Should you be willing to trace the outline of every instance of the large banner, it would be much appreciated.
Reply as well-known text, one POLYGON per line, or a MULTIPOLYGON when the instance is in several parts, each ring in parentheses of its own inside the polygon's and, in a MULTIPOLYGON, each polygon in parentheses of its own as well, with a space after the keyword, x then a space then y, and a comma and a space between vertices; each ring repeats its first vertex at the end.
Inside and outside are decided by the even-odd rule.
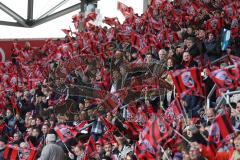
MULTIPOLYGON (((11 51, 13 47, 13 41, 15 40, 11 39, 6 39, 8 40, 0 40, 0 62, 7 60, 9 60, 11 56, 11 51)), ((25 42, 30 42, 32 48, 33 47, 40 47, 44 44, 46 39, 18 39, 18 45, 20 46, 24 46, 25 42)))

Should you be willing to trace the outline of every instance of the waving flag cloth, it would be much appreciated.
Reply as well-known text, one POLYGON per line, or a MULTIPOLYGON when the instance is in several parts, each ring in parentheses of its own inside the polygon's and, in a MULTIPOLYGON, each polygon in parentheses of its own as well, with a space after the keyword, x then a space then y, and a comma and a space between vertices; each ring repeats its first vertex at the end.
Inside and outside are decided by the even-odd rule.
POLYGON ((104 20, 102 22, 112 27, 113 26, 118 26, 120 24, 117 18, 115 16, 114 18, 104 17, 104 20))
POLYGON ((187 94, 193 95, 194 94, 201 96, 205 95, 204 94, 203 88, 202 85, 202 78, 200 74, 201 72, 199 68, 195 68, 195 67, 193 68, 178 70, 175 71, 170 74, 173 80, 175 86, 178 93, 178 95, 183 96, 187 94))
POLYGON ((16 146, 7 145, 5 150, 3 154, 3 156, 4 160, 16 160, 18 156, 18 147, 16 146))
POLYGON ((230 135, 234 133, 234 131, 229 115, 227 112, 224 112, 220 114, 216 117, 215 121, 218 125, 220 129, 220 135, 221 139, 225 140, 230 138, 232 136, 230 135))
POLYGON ((30 151, 29 155, 27 160, 35 160, 37 155, 37 150, 33 148, 31 148, 30 151))
POLYGON ((100 137, 98 141, 103 141, 101 142, 105 143, 109 142, 113 144, 114 143, 118 143, 113 133, 113 132, 108 131, 106 132, 100 137))
POLYGON ((216 116, 214 123, 210 126, 209 134, 208 139, 209 143, 208 148, 213 154, 216 153, 217 149, 222 146, 223 143, 229 141, 231 137, 232 138, 234 131, 232 124, 230 120, 230 118, 227 112, 223 112, 216 116))
POLYGON ((144 159, 151 160, 155 160, 156 158, 156 154, 151 152, 151 151, 148 150, 147 146, 143 143, 141 143, 141 144, 137 142, 135 147, 134 152, 139 160, 146 160, 144 159))
POLYGON ((137 48, 138 50, 140 47, 140 35, 135 34, 137 33, 132 32, 131 35, 131 44, 132 46, 137 48))
POLYGON ((99 116, 100 119, 107 129, 107 131, 113 132, 113 131, 117 129, 118 128, 104 118, 103 116, 99 116))
POLYGON ((78 30, 80 22, 83 18, 83 16, 79 14, 77 14, 72 17, 72 21, 76 30, 77 28, 78 30))
POLYGON ((182 105, 180 101, 179 97, 176 97, 174 101, 172 101, 170 105, 166 111, 165 112, 165 117, 171 120, 178 119, 180 119, 187 116, 185 110, 185 109, 182 105))
POLYGON ((95 21, 97 16, 96 12, 92 12, 88 14, 85 20, 85 22, 91 21, 89 20, 95 21))
POLYGON ((85 149, 84 153, 85 151, 84 155, 83 160, 87 160, 94 156, 95 155, 96 147, 96 146, 93 136, 90 136, 90 137, 86 145, 85 149))
POLYGON ((127 6, 127 5, 124 4, 120 2, 118 2, 117 5, 117 9, 122 13, 125 18, 129 16, 134 14, 134 12, 132 8, 127 6))
POLYGON ((142 138, 147 140, 152 147, 153 147, 156 151, 159 144, 164 144, 164 142, 168 136, 169 136, 171 131, 172 131, 169 125, 163 121, 156 117, 152 120, 149 120, 147 123, 146 128, 144 129, 142 134, 143 136, 142 138))
POLYGON ((54 129, 56 133, 62 142, 65 143, 68 139, 72 139, 71 138, 76 136, 76 135, 75 131, 74 133, 72 129, 67 126, 63 125, 59 125, 54 128, 54 129))
POLYGON ((129 132, 130 132, 132 136, 136 138, 136 136, 137 138, 142 129, 142 125, 141 127, 137 122, 126 121, 122 123, 125 124, 127 127, 129 132))
POLYGON ((103 100, 101 104, 106 110, 107 112, 112 111, 117 109, 118 106, 119 108, 119 101, 118 97, 113 94, 109 93, 107 93, 104 91, 97 91, 98 95, 98 99, 99 98, 103 100))
POLYGON ((20 110, 15 101, 15 99, 12 95, 10 98, 10 102, 12 106, 16 113, 20 113, 20 110))
POLYGON ((224 89, 233 89, 237 87, 238 86, 239 72, 239 68, 236 64, 236 67, 231 69, 221 68, 223 69, 217 69, 211 72, 208 69, 207 72, 209 77, 216 83, 219 88, 224 89))

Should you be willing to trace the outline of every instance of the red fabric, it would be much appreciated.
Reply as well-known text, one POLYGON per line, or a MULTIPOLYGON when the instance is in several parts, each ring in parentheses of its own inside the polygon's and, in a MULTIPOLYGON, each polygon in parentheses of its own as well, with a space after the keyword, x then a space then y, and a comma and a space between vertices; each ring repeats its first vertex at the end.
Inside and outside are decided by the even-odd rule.
POLYGON ((69 36, 70 30, 66 29, 62 29, 63 32, 68 36, 69 36))
POLYGON ((110 132, 108 131, 104 133, 104 134, 100 139, 101 142, 102 140, 103 144, 111 143, 114 144, 114 143, 118 144, 117 140, 116 139, 113 134, 113 132, 110 132))
POLYGON ((69 126, 62 125, 58 125, 60 126, 56 126, 54 129, 60 140, 64 143, 69 139, 72 139, 70 138, 74 137, 75 133, 73 132, 72 131, 72 130, 67 127, 69 126))
POLYGON ((103 23, 108 24, 110 26, 118 26, 120 24, 117 18, 114 17, 114 18, 105 17, 103 21, 103 23))
POLYGON ((85 152, 84 150, 85 154, 84 152, 84 158, 82 159, 86 160, 89 159, 94 156, 96 150, 96 146, 95 142, 92 135, 91 137, 90 135, 90 137, 86 145, 85 152))
POLYGON ((139 144, 137 141, 136 146, 134 150, 134 152, 139 160, 144 160, 146 159, 151 160, 155 160, 156 158, 156 154, 154 153, 152 153, 146 149, 148 148, 143 144, 139 144))
POLYGON ((228 137, 229 135, 234 133, 233 125, 232 124, 228 113, 226 112, 222 114, 221 114, 216 117, 215 121, 218 125, 220 129, 221 137, 222 138, 224 139, 228 137))
POLYGON ((15 110, 16 113, 20 113, 20 109, 19 108, 16 104, 15 100, 13 96, 10 97, 10 102, 12 106, 15 110))
POLYGON ((129 7, 122 3, 118 1, 117 8, 124 16, 125 17, 129 16, 134 14, 133 9, 130 7, 129 7))
POLYGON ((111 123, 104 118, 104 117, 101 116, 99 117, 100 119, 107 129, 107 131, 112 132, 115 130, 117 130, 117 128, 111 123))
POLYGON ((175 86, 178 93, 178 95, 195 94, 202 96, 204 95, 202 84, 202 78, 200 74, 201 73, 200 69, 196 68, 190 68, 188 69, 178 70, 171 72, 170 76, 171 75, 175 86))
POLYGON ((138 50, 140 47, 140 36, 133 32, 131 34, 131 44, 132 46, 137 48, 138 50))
POLYGON ((134 137, 135 135, 137 138, 142 129, 142 126, 141 126, 136 122, 125 121, 124 123, 127 127, 129 131, 130 131, 133 136, 134 137))
POLYGON ((92 12, 88 14, 85 20, 86 20, 86 22, 90 21, 91 19, 92 21, 96 20, 97 15, 96 12, 92 12))
POLYGON ((102 106, 108 111, 112 111, 118 107, 119 102, 116 96, 112 94, 108 93, 104 93, 104 91, 99 91, 98 94, 99 98, 102 99, 102 106))
POLYGON ((178 117, 181 116, 186 117, 186 115, 183 107, 181 103, 179 98, 177 97, 176 96, 175 100, 174 100, 172 105, 174 114, 178 117))
POLYGON ((148 122, 146 127, 147 127, 149 132, 147 134, 145 137, 145 139, 149 141, 150 145, 155 149, 157 148, 158 144, 159 144, 169 136, 169 132, 170 130, 169 125, 167 125, 163 120, 162 122, 159 118, 156 118, 152 121, 148 122))
POLYGON ((2 122, 0 125, 0 135, 5 132, 3 131, 5 130, 7 126, 5 122, 2 122))
POLYGON ((29 156, 27 160, 35 160, 37 156, 37 150, 33 148, 32 149, 31 147, 29 156))
POLYGON ((16 160, 18 156, 18 147, 9 145, 7 145, 5 150, 3 154, 3 156, 4 160, 16 160))
POLYGON ((78 29, 79 27, 80 22, 83 18, 83 17, 79 15, 81 14, 76 14, 78 15, 74 15, 72 18, 73 24, 74 22, 75 29, 78 29))
POLYGON ((233 89, 237 87, 238 85, 238 79, 240 78, 239 69, 240 69, 239 66, 234 67, 236 68, 230 69, 217 69, 212 71, 208 70, 208 76, 216 83, 219 88, 224 89, 233 89))

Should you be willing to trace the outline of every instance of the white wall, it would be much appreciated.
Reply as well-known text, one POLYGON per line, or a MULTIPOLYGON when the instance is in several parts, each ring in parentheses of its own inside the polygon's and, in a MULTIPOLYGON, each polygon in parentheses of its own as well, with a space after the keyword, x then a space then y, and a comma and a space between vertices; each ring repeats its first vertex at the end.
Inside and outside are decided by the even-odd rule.
POLYGON ((138 13, 139 15, 143 13, 143 0, 100 0, 98 3, 98 9, 100 9, 101 18, 103 19, 105 16, 108 17, 118 17, 119 21, 122 23, 124 21, 124 17, 121 13, 121 12, 117 10, 117 1, 121 2, 133 8, 135 13, 138 13))
MULTIPOLYGON (((74 28, 71 22, 72 15, 76 14, 80 11, 76 11, 74 12, 54 20, 41 25, 34 28, 26 28, 16 27, 4 26, 0 25, 0 39, 21 38, 36 38, 63 37, 64 33, 60 30, 65 28, 68 29, 69 27, 74 28)), ((117 9, 117 0, 100 0, 98 6, 99 11, 100 9, 100 14, 97 24, 102 24, 100 23, 104 16, 113 17, 117 16, 121 23, 124 19, 121 13, 117 9)), ((35 0, 34 9, 34 18, 38 17, 52 7, 62 1, 58 0, 35 0)), ((26 3, 27 2, 23 3, 19 1, 28 1, 26 0, 0 0, 0 2, 5 4, 12 9, 17 11, 18 14, 23 15, 26 19, 26 3)), ((143 0, 118 0, 121 2, 132 7, 136 13, 141 14, 143 9, 143 0)), ((15 21, 4 13, 5 12, 0 11, 0 20, 4 20, 15 21)), ((80 0, 69 0, 69 2, 64 5, 61 9, 65 8, 73 4, 76 4, 80 0)))

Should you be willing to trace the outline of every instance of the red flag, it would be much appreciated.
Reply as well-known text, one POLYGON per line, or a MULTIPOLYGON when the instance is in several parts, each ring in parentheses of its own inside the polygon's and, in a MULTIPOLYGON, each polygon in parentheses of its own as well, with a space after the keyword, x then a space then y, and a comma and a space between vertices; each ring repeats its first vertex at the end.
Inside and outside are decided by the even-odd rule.
POLYGON ((117 41, 118 39, 121 43, 124 42, 129 41, 130 35, 130 34, 121 33, 117 33, 116 37, 117 35, 117 41))
POLYGON ((140 47, 140 36, 133 32, 131 34, 131 45, 139 49, 140 47))
POLYGON ((144 144, 139 144, 137 141, 136 146, 134 150, 134 152, 139 160, 146 160, 144 159, 151 160, 155 160, 156 158, 156 154, 149 151, 146 145, 144 144))
POLYGON ((10 102, 13 108, 13 110, 14 108, 16 113, 20 113, 19 107, 17 106, 15 100, 13 96, 10 97, 10 102))
POLYGON ((186 112, 185 112, 183 107, 181 103, 179 98, 177 96, 175 99, 171 104, 172 105, 170 105, 173 109, 174 114, 177 118, 186 117, 186 112))
POLYGON ((216 153, 217 149, 223 145, 225 141, 226 142, 229 141, 233 136, 234 130, 228 113, 227 112, 223 112, 216 116, 214 123, 211 125, 208 138, 209 144, 207 148, 207 149, 213 153, 216 153))
POLYGON ((218 125, 220 130, 221 137, 222 139, 231 138, 229 137, 233 132, 234 134, 234 131, 229 115, 227 112, 222 113, 224 114, 220 114, 216 117, 215 121, 218 125))
POLYGON ((63 32, 68 36, 69 36, 69 34, 71 31, 67 29, 62 29, 63 32))
POLYGON ((194 94, 200 95, 203 96, 204 94, 202 86, 202 78, 200 74, 201 72, 199 68, 190 68, 188 69, 177 70, 173 72, 171 72, 171 74, 172 78, 177 91, 179 95, 194 94))
POLYGON ((30 151, 29 155, 27 160, 35 160, 37 156, 37 150, 35 148, 31 148, 30 151))
POLYGON ((131 117, 135 117, 136 113, 137 115, 138 109, 135 103, 134 102, 132 103, 130 102, 129 106, 128 104, 127 110, 131 113, 131 117))
POLYGON ((79 28, 80 20, 82 20, 83 17, 79 14, 77 14, 73 16, 72 19, 73 24, 74 22, 75 29, 78 29, 79 28))
POLYGON ((164 147, 162 148, 167 148, 167 147, 172 149, 172 151, 177 150, 178 146, 182 141, 182 138, 177 134, 178 133, 176 132, 181 133, 182 126, 181 122, 178 122, 178 123, 175 130, 172 130, 172 132, 166 140, 162 146, 164 147))
POLYGON ((217 69, 211 72, 208 69, 208 76, 216 83, 219 88, 224 89, 233 89, 237 87, 238 85, 238 81, 240 77, 239 72, 239 66, 234 67, 236 68, 228 69, 217 69))
POLYGON ((85 20, 87 21, 85 22, 91 21, 89 20, 95 21, 97 16, 96 12, 92 12, 88 14, 85 20))
POLYGON ((108 111, 112 111, 116 109, 119 105, 119 101, 117 97, 114 95, 110 93, 104 93, 103 91, 99 91, 98 93, 99 99, 100 97, 103 101, 102 102, 102 106, 108 111))
POLYGON ((118 143, 116 139, 113 134, 113 132, 111 132, 107 131, 107 133, 106 131, 102 137, 100 137, 100 141, 101 140, 104 142, 102 143, 106 142, 109 142, 113 144, 114 143, 118 143))
POLYGON ((142 131, 143 139, 146 139, 152 147, 156 150, 158 145, 159 144, 163 142, 163 140, 165 140, 169 137, 169 133, 172 131, 169 126, 169 125, 165 123, 166 122, 160 120, 159 118, 155 117, 154 120, 149 120, 146 125, 146 128, 142 131))
POLYGON ((85 154, 84 152, 84 158, 82 159, 86 160, 89 159, 94 156, 96 150, 96 146, 93 136, 90 136, 90 137, 86 145, 85 152, 84 150, 85 154))
POLYGON ((7 145, 3 154, 3 156, 4 160, 16 160, 18 156, 18 147, 16 146, 7 145))
POLYGON ((114 125, 105 119, 105 118, 101 116, 99 117, 100 119, 107 129, 107 131, 111 132, 117 129, 114 125))
POLYGON ((117 7, 118 10, 122 13, 125 18, 129 16, 134 14, 134 12, 132 8, 133 7, 128 7, 128 6, 120 2, 118 2, 117 7))
POLYGON ((142 127, 143 126, 141 126, 136 122, 135 122, 126 121, 122 123, 126 125, 128 129, 131 133, 133 136, 137 136, 138 137, 140 131, 141 133, 142 127))
POLYGON ((117 18, 115 17, 113 18, 105 17, 103 21, 102 22, 109 25, 110 26, 118 26, 120 24, 117 18))
POLYGON ((54 128, 54 129, 56 133, 62 142, 65 143, 67 140, 72 138, 72 136, 73 138, 75 134, 73 133, 72 132, 68 127, 68 126, 63 125, 59 125, 54 128))

